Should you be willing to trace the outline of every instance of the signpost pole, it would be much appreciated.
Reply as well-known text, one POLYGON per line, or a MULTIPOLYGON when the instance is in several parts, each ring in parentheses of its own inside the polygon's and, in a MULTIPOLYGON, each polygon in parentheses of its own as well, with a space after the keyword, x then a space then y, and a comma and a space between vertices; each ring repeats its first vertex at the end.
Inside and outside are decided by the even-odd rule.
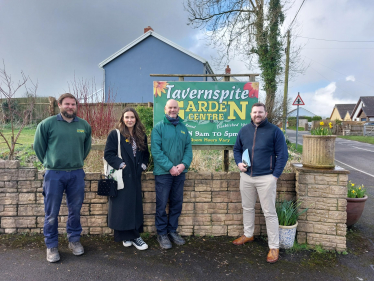
POLYGON ((296 146, 295 146, 297 150, 298 142, 298 130, 299 124, 298 126, 299 122, 299 105, 297 105, 297 114, 296 129, 296 146))
POLYGON ((298 142, 298 135, 299 119, 299 105, 305 105, 305 104, 301 98, 300 95, 300 93, 298 93, 298 95, 293 103, 293 105, 297 106, 297 112, 296 129, 296 144, 295 146, 297 150, 298 142))

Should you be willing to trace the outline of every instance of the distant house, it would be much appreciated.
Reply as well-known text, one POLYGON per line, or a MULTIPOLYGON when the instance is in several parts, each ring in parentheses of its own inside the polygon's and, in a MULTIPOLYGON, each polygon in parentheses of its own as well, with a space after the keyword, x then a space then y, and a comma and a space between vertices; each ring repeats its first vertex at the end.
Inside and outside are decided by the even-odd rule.
POLYGON ((351 120, 354 121, 374 121, 374 96, 363 96, 361 97, 360 97, 351 114, 351 120))
POLYGON ((335 104, 334 108, 330 117, 330 120, 351 121, 351 114, 356 104, 335 104))
MULTIPOLYGON (((299 107, 299 116, 312 117, 316 116, 317 115, 309 111, 302 107, 299 107)), ((295 109, 293 110, 288 113, 288 117, 296 117, 297 115, 297 109, 295 109)))
MULTIPOLYGON (((110 92, 113 101, 113 93, 115 96, 115 102, 137 103, 142 102, 153 102, 153 81, 169 81, 178 80, 178 77, 150 77, 150 74, 214 74, 209 64, 206 60, 182 47, 154 32, 150 26, 144 29, 144 34, 127 45, 100 63, 99 67, 103 69, 104 73, 104 77, 105 99, 107 100, 110 92)), ((203 77, 185 77, 185 81, 216 81, 215 77, 211 78, 203 77)))

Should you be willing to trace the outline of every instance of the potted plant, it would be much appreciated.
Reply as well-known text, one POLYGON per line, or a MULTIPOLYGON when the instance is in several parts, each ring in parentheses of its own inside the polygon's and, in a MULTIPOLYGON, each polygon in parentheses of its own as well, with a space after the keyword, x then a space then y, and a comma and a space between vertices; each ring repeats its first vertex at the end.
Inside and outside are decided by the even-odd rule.
POLYGON ((293 246, 296 234, 296 231, 298 223, 297 221, 300 215, 306 212, 309 209, 307 208, 301 211, 300 206, 302 202, 299 200, 295 201, 289 200, 276 201, 276 210, 278 218, 279 226, 279 242, 280 248, 286 249, 294 247, 293 246))
POLYGON ((333 169, 335 166, 334 160, 335 156, 335 143, 336 135, 332 135, 332 122, 328 123, 328 126, 325 126, 324 122, 320 122, 320 126, 317 128, 311 130, 311 135, 303 135, 303 145, 302 162, 303 166, 312 168, 329 169, 333 169))
POLYGON ((347 185, 348 191, 347 198, 347 221, 346 223, 347 227, 350 227, 356 223, 360 218, 364 209, 365 205, 365 203, 368 197, 366 194, 366 190, 364 189, 364 185, 357 185, 349 181, 347 185))

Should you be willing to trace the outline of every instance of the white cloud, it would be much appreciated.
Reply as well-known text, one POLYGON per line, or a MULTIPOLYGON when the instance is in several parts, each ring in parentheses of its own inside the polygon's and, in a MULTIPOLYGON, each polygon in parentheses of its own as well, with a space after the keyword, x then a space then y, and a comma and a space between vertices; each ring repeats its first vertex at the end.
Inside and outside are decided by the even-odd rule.
POLYGON ((356 100, 354 96, 353 99, 348 99, 341 96, 337 91, 336 82, 332 82, 325 87, 317 89, 315 92, 304 93, 301 95, 306 105, 304 107, 315 114, 324 117, 330 117, 335 104, 352 104, 357 102, 357 98, 356 100))
POLYGON ((353 81, 354 82, 356 80, 354 76, 352 75, 350 75, 346 77, 346 81, 353 81))

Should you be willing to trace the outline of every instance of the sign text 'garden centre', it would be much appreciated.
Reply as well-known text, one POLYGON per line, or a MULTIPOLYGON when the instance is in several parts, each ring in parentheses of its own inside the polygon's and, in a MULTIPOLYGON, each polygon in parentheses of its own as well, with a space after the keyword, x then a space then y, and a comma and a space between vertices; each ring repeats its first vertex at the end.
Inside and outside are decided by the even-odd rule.
POLYGON ((192 145, 232 145, 235 143, 237 134, 242 127, 250 122, 251 119, 250 114, 252 105, 258 101, 259 82, 196 82, 154 81, 153 89, 154 99, 154 124, 164 119, 165 113, 164 108, 168 100, 173 99, 177 101, 180 108, 179 115, 188 129, 192 140, 192 145))

